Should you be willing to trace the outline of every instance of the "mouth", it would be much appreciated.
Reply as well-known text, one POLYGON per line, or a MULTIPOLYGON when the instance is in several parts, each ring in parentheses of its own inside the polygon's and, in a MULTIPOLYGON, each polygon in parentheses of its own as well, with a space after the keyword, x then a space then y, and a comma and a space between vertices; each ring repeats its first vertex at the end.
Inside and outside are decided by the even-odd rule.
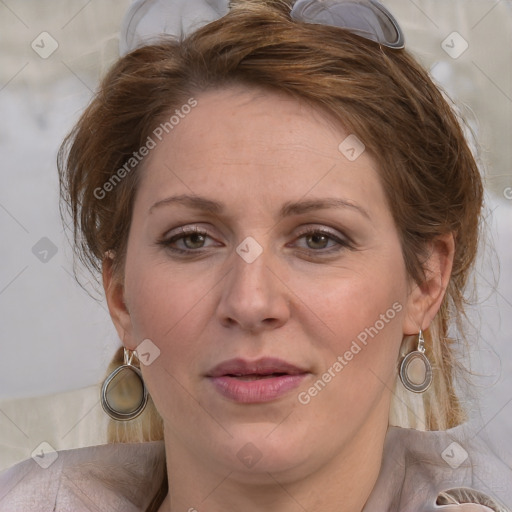
POLYGON ((217 391, 226 398, 239 403, 260 403, 272 401, 284 395, 293 389, 299 386, 302 381, 310 372, 305 369, 279 359, 271 358, 263 358, 256 361, 248 361, 241 359, 233 359, 222 363, 213 368, 207 376, 217 391))
POLYGON ((252 381, 262 379, 266 379, 270 378, 281 377, 285 375, 289 375, 286 373, 272 373, 268 374, 228 374, 225 376, 230 377, 243 381, 252 381))

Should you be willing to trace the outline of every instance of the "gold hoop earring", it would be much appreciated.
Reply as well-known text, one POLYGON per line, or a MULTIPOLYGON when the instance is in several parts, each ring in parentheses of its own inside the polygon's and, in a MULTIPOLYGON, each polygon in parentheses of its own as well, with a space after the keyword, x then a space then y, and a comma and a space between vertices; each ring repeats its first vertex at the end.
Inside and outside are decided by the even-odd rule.
POLYGON ((115 369, 105 380, 102 386, 101 393, 101 403, 104 410, 112 419, 120 421, 126 421, 134 419, 142 413, 146 406, 148 398, 147 390, 140 370, 132 364, 134 352, 124 347, 124 364, 115 369))
POLYGON ((402 360, 400 365, 399 376, 402 383, 407 390, 416 393, 424 393, 431 385, 433 380, 431 363, 425 354, 424 339, 422 330, 420 330, 418 336, 418 345, 417 350, 406 355, 402 360))

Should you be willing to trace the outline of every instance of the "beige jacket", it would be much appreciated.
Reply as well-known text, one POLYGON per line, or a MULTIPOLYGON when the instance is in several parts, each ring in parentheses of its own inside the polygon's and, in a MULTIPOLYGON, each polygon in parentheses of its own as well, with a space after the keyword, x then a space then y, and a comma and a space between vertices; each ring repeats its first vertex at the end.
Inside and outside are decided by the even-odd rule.
MULTIPOLYGON (((423 432, 395 427, 389 427, 380 475, 363 512, 478 512, 507 511, 498 502, 512 504, 512 470, 480 442, 476 436, 464 426, 444 432, 423 432), (465 501, 462 487, 481 491, 479 501, 488 505, 465 504, 435 505, 438 494, 451 489, 461 503, 465 501)), ((0 512, 54 511, 62 512, 101 511, 143 512, 157 491, 164 475, 165 453, 163 441, 135 444, 115 444, 61 451, 53 454, 56 460, 45 470, 32 458, 0 473, 0 512)))

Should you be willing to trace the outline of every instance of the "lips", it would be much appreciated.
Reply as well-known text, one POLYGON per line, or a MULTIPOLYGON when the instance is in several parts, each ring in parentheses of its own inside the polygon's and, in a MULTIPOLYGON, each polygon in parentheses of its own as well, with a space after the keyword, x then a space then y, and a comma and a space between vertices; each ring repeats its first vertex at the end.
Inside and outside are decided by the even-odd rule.
POLYGON ((214 367, 208 375, 209 377, 232 376, 238 377, 257 376, 268 376, 274 374, 280 374, 295 375, 307 372, 305 370, 279 359, 273 358, 263 358, 252 362, 241 359, 234 359, 226 361, 214 367))
POLYGON ((256 361, 248 361, 241 359, 233 359, 222 363, 214 367, 207 376, 220 394, 236 402, 243 403, 260 403, 275 400, 300 384, 309 373, 307 370, 282 360, 273 358, 263 358, 256 361))

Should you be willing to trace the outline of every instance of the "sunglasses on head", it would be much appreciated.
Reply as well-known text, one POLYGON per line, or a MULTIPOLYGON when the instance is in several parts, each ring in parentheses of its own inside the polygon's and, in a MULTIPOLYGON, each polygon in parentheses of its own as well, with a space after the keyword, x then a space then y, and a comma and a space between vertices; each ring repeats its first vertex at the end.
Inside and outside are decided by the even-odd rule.
POLYGON ((352 33, 390 48, 399 49, 404 48, 404 36, 396 20, 390 12, 379 2, 375 0, 297 0, 292 9, 291 14, 292 19, 307 23, 333 26, 345 29, 352 33))
MULTIPOLYGON (((172 35, 180 39, 203 26, 223 17, 229 12, 230 0, 135 0, 126 14, 121 30, 120 49, 122 55, 135 48, 145 41, 147 43, 162 33, 172 35)), ((390 48, 397 49, 404 48, 404 39, 402 31, 393 15, 377 0, 296 0, 290 14, 293 21, 338 27, 369 40, 390 48)))

